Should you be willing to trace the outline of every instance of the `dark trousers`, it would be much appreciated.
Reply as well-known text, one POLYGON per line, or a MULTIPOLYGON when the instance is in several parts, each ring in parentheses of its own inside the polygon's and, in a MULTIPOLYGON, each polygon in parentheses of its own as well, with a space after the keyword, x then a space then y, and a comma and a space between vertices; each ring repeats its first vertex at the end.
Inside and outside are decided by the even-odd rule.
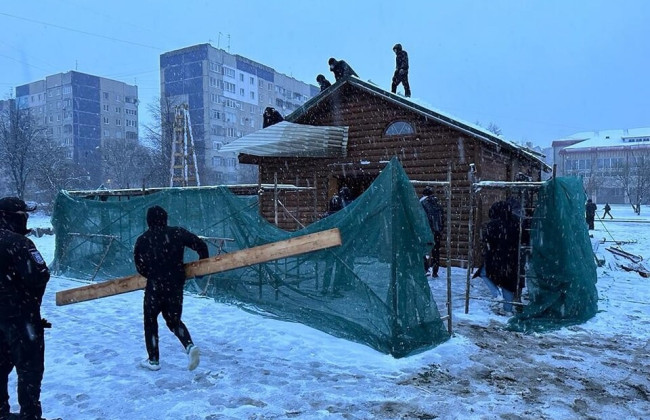
POLYGON ((17 391, 20 407, 21 419, 30 420, 41 419, 42 411, 40 400, 41 384, 44 371, 44 334, 43 327, 39 318, 38 322, 33 322, 21 317, 17 317, 0 321, 0 417, 4 416, 9 414, 8 376, 15 366, 17 377, 17 391))
POLYGON ((397 87, 401 82, 403 86, 405 91, 405 97, 410 97, 411 95, 410 87, 408 79, 408 71, 407 71, 400 75, 398 70, 396 70, 393 77, 392 81, 391 92, 396 94, 397 87))
POLYGON ((440 232, 433 232, 434 238, 434 245, 430 252, 429 258, 425 258, 425 271, 428 271, 429 268, 432 268, 432 272, 434 276, 438 275, 440 264, 440 248, 441 244, 442 236, 440 232))
POLYGON ((588 225, 588 229, 590 230, 594 230, 594 221, 595 217, 593 216, 588 216, 586 219, 588 225))
POLYGON ((178 290, 161 292, 152 292, 149 290, 145 290, 143 311, 144 317, 144 327, 145 341, 149 360, 154 361, 159 361, 158 328, 158 315, 162 313, 163 318, 171 331, 179 340, 185 349, 192 341, 189 331, 181 320, 183 300, 183 289, 178 290))

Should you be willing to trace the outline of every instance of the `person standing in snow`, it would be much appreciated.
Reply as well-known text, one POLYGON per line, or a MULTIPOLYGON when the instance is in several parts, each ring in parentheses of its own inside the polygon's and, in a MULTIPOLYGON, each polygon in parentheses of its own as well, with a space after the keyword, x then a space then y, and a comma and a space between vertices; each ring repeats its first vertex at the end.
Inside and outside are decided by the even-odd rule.
POLYGON ((428 222, 434 237, 433 247, 429 255, 425 256, 425 270, 427 274, 432 277, 438 277, 438 272, 440 264, 440 247, 442 238, 443 222, 443 218, 442 209, 437 198, 434 195, 433 189, 428 185, 424 190, 420 202, 427 216, 428 222))
POLYGON ((396 94, 397 87, 401 82, 405 91, 405 95, 407 98, 411 96, 411 92, 408 77, 409 66, 408 55, 406 51, 402 48, 401 44, 397 43, 393 48, 393 50, 396 55, 396 68, 392 80, 391 92, 396 94))
POLYGON ((317 74, 316 80, 320 87, 320 90, 321 92, 325 90, 331 86, 331 82, 330 82, 326 79, 324 75, 320 74, 318 76, 317 74))
POLYGON ((18 401, 20 405, 20 419, 29 420, 42 420, 42 409, 40 401, 41 385, 44 372, 44 329, 51 326, 40 314, 41 303, 50 275, 47 265, 32 241, 24 236, 30 232, 27 228, 28 213, 35 210, 34 206, 30 207, 22 200, 16 197, 5 197, 0 200, 0 377, 3 382, 0 386, 0 419, 10 419, 8 384, 9 375, 15 366, 18 379, 17 384, 18 401))
POLYGON ((607 202, 604 207, 604 209, 603 220, 608 214, 610 217, 610 219, 613 219, 613 217, 610 212, 611 208, 609 204, 607 202))
POLYGON ((518 284, 518 259, 519 237, 518 226, 513 222, 510 207, 505 201, 498 201, 492 205, 489 211, 490 221, 485 224, 482 229, 483 255, 484 260, 483 265, 485 271, 481 270, 481 276, 495 298, 499 296, 499 291, 503 297, 503 310, 507 313, 513 313, 513 302, 518 284))
POLYGON ((588 229, 590 230, 594 230, 594 223, 595 215, 597 208, 596 204, 591 201, 593 200, 589 199, 588 198, 587 203, 585 208, 586 214, 586 221, 588 225, 588 229))
POLYGON ((329 66, 334 75, 336 82, 347 78, 351 76, 359 77, 354 70, 343 60, 337 60, 334 58, 330 58, 328 61, 329 66))
POLYGON ((284 119, 280 113, 276 109, 272 107, 266 107, 263 116, 263 129, 278 123, 284 121, 284 119))
POLYGON ((137 271, 147 279, 144 295, 144 331, 148 358, 142 361, 141 366, 151 370, 159 370, 158 324, 157 319, 161 313, 168 327, 176 336, 184 347, 189 359, 188 369, 193 370, 198 366, 200 357, 199 348, 194 345, 189 332, 182 320, 183 293, 185 274, 183 258, 186 246, 198 253, 200 260, 209 257, 207 244, 197 236, 181 227, 167 226, 168 213, 160 206, 154 206, 148 209, 146 217, 149 229, 136 240, 134 251, 134 260, 137 271))

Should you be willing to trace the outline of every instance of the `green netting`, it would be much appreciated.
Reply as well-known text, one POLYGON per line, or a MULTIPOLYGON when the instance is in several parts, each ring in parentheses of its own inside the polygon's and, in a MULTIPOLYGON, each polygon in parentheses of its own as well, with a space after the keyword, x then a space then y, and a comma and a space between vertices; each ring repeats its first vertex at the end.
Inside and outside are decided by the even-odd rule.
MULTIPOLYGON (((132 250, 135 240, 145 229, 145 209, 158 204, 169 212, 169 224, 182 226, 203 237, 234 239, 225 243, 225 253, 336 227, 340 229, 343 245, 337 247, 211 275, 200 280, 192 279, 186 285, 188 291, 205 294, 216 299, 240 303, 250 310, 305 324, 337 336, 368 345, 398 358, 437 345, 449 338, 429 288, 422 266, 422 256, 427 252, 433 237, 415 192, 397 159, 393 159, 364 194, 344 209, 297 232, 284 231, 267 222, 258 214, 257 197, 243 198, 233 195, 227 188, 173 189, 120 201, 99 201, 76 198, 64 193, 57 197, 52 221, 57 241, 53 270, 58 274, 87 279, 95 275, 98 280, 133 274, 132 250)), ((217 254, 219 239, 212 239, 211 255, 217 254)), ((188 251, 186 262, 196 255, 188 251)))
POLYGON ((566 326, 584 322, 596 314, 598 295, 596 287, 597 275, 594 257, 585 219, 584 205, 586 198, 581 180, 577 178, 554 178, 545 183, 539 193, 539 199, 534 213, 531 236, 533 251, 528 271, 527 281, 530 303, 524 307, 524 311, 509 320, 508 328, 515 331, 538 332, 553 330, 566 326))

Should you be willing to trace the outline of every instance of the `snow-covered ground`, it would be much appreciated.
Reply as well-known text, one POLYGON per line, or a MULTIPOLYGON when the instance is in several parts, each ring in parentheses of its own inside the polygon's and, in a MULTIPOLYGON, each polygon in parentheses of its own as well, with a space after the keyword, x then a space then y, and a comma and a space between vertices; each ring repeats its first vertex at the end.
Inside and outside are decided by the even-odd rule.
MULTIPOLYGON (((138 362, 146 357, 142 327, 142 291, 61 307, 55 306, 54 293, 82 285, 76 280, 52 277, 44 300, 42 314, 54 324, 46 333, 46 366, 42 395, 45 416, 74 420, 99 419, 107 420, 312 419, 579 419, 588 418, 647 419, 650 414, 650 279, 619 269, 613 255, 604 249, 613 243, 603 243, 596 253, 607 262, 598 269, 599 314, 584 324, 545 334, 525 335, 502 330, 507 318, 491 313, 488 291, 480 281, 472 280, 471 295, 470 312, 464 315, 465 270, 453 269, 454 336, 449 341, 423 353, 397 360, 365 346, 340 339, 302 325, 269 319, 205 298, 186 295, 183 318, 202 352, 201 366, 193 372, 186 371, 186 357, 179 343, 160 320, 161 370, 155 373, 138 368, 138 362)), ((635 216, 629 206, 613 206, 614 220, 597 221, 593 240, 637 241, 622 248, 650 258, 650 208, 644 206, 641 216, 635 216)), ((48 261, 54 256, 54 240, 52 235, 33 239, 48 261)), ((445 290, 443 278, 429 282, 442 312, 445 290)), ((40 214, 30 219, 30 227, 49 225, 49 220, 40 214)), ((15 396, 15 374, 11 378, 12 407, 18 408, 15 396)))

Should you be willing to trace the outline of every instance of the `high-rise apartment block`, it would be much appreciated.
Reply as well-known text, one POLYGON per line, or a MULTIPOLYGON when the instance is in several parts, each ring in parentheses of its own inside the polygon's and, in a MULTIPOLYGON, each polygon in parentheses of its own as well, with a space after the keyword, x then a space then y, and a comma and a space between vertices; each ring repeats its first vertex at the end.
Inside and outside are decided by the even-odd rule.
POLYGON ((202 185, 257 183, 257 166, 239 164, 235 153, 219 153, 223 146, 238 138, 262 128, 262 115, 265 108, 271 106, 284 115, 293 111, 319 92, 319 88, 280 73, 271 68, 241 56, 232 54, 207 44, 201 44, 161 54, 160 60, 161 84, 161 100, 168 104, 160 108, 173 111, 173 106, 186 104, 189 108, 194 146, 202 185))
POLYGON ((86 169, 92 186, 102 184, 101 157, 102 146, 115 139, 138 140, 138 91, 136 86, 114 80, 73 71, 48 76, 43 80, 16 87, 16 101, 19 109, 29 109, 35 121, 45 126, 48 137, 67 147, 67 156, 86 169))

